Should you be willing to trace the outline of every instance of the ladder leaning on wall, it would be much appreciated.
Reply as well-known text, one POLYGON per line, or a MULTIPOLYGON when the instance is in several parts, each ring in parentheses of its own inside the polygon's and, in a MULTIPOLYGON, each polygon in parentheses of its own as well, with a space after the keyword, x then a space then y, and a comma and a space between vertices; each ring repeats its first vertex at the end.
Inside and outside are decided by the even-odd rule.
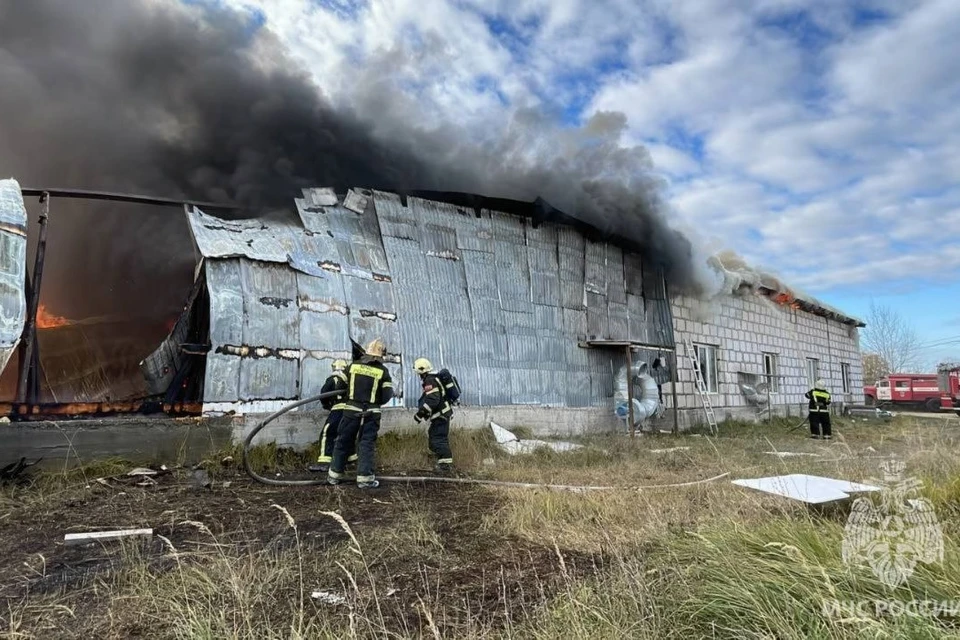
POLYGON ((689 339, 685 343, 687 354, 692 363, 697 391, 713 435, 717 435, 718 431, 718 425, 714 410, 708 396, 704 380, 701 372, 700 363, 692 344, 689 339))

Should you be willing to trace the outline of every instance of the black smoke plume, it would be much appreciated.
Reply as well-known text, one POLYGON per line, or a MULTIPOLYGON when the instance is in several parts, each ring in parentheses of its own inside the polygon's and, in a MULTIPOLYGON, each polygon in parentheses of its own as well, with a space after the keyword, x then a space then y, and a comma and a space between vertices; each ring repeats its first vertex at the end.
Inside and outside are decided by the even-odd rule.
MULTIPOLYGON (((240 202, 251 216, 291 207, 301 188, 315 186, 361 186, 398 191, 420 190, 461 191, 528 200, 540 197, 561 210, 639 243, 648 259, 663 266, 674 289, 697 289, 697 273, 687 240, 668 226, 658 184, 650 175, 649 159, 642 148, 622 148, 618 142, 626 122, 618 114, 601 114, 579 129, 565 130, 534 111, 519 111, 498 130, 479 135, 449 127, 426 129, 400 98, 375 92, 384 83, 364 82, 388 72, 384 69, 359 69, 354 109, 336 108, 266 29, 255 29, 246 16, 221 8, 189 6, 170 0, 0 0, 0 175, 16 177, 24 186, 55 186, 240 202)), ((141 315, 176 312, 189 286, 194 258, 182 211, 54 200, 43 292, 59 314, 75 317, 116 314, 141 315)))

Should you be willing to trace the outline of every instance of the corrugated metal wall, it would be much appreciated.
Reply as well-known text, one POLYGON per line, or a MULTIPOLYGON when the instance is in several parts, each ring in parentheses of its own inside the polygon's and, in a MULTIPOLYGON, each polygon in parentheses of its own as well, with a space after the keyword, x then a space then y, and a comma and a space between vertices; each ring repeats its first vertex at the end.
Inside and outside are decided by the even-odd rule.
POLYGON ((24 328, 26 312, 26 302, 24 290, 27 248, 27 216, 18 181, 3 178, 0 182, 0 372, 4 369, 17 346, 24 328))
POLYGON ((342 203, 329 189, 311 189, 297 203, 303 227, 291 222, 258 221, 224 222, 195 211, 187 213, 199 249, 204 256, 211 299, 211 351, 207 367, 206 402, 294 399, 318 392, 334 358, 350 356, 350 337, 362 344, 380 335, 387 343, 391 371, 406 406, 415 406, 420 388, 411 363, 419 355, 453 371, 462 384, 465 405, 537 404, 577 407, 603 405, 612 395, 614 373, 623 361, 619 351, 580 348, 579 340, 633 340, 669 348, 673 346, 670 310, 660 273, 615 246, 589 241, 570 228, 545 225, 534 228, 532 220, 488 210, 475 211, 413 197, 405 204, 393 193, 353 191, 342 203))

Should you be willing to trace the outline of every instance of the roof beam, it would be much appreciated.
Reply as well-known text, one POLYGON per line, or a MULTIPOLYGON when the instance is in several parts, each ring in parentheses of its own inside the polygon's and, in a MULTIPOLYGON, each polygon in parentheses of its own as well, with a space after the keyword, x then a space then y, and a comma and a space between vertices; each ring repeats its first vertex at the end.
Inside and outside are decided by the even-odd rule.
POLYGON ((222 210, 241 209, 239 204, 228 202, 219 203, 157 197, 144 195, 98 191, 56 188, 41 189, 33 188, 22 188, 21 191, 24 196, 41 196, 46 193, 51 197, 74 199, 109 201, 160 206, 181 207, 188 205, 211 210, 222 210))

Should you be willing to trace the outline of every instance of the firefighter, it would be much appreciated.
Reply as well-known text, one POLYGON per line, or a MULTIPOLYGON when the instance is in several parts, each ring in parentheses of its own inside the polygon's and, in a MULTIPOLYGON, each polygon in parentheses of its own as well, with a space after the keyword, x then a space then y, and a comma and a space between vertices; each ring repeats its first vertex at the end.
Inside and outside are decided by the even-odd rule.
POLYGON ((358 450, 357 486, 363 490, 380 486, 374 475, 375 447, 381 419, 381 406, 393 398, 393 386, 389 372, 382 362, 385 352, 385 345, 382 339, 377 338, 367 345, 362 356, 348 366, 345 372, 347 380, 347 392, 343 402, 343 416, 339 425, 339 432, 334 446, 333 457, 328 473, 328 482, 334 486, 342 482, 348 455, 359 435, 358 450))
MULTIPOLYGON (((341 395, 321 400, 322 405, 329 413, 321 431, 320 446, 320 452, 316 464, 310 465, 309 470, 313 472, 327 472, 330 465, 344 406, 343 400, 348 386, 347 376, 344 372, 348 365, 342 358, 334 361, 331 368, 333 373, 327 378, 320 392, 325 393, 336 391, 342 391, 341 395)), ((352 450, 347 460, 348 464, 356 462, 357 458, 356 450, 352 450)))
POLYGON ((414 418, 418 422, 427 418, 430 422, 428 433, 430 451, 437 459, 435 467, 436 471, 446 473, 451 471, 453 460, 449 440, 449 424, 452 413, 452 408, 443 385, 429 360, 421 357, 415 360, 414 369, 421 379, 422 385, 422 393, 418 401, 419 409, 414 418))
POLYGON ((815 383, 814 388, 806 392, 805 396, 808 400, 808 419, 810 424, 811 438, 830 440, 832 436, 831 431, 831 421, 829 408, 831 401, 831 396, 822 379, 818 379, 815 383))

